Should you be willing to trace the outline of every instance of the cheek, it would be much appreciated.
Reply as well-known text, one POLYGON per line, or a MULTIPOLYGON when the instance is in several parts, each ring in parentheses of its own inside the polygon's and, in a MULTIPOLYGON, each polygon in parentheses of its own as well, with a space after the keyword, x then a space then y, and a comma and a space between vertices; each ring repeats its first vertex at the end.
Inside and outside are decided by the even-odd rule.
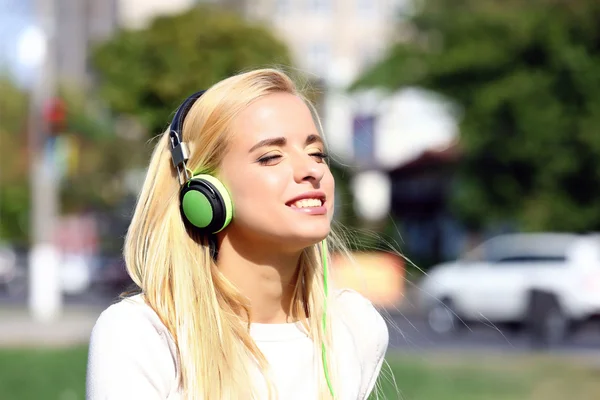
POLYGON ((332 198, 333 199, 335 192, 335 181, 331 171, 328 170, 324 176, 323 175, 322 184, 322 189, 327 195, 327 196, 332 198))
POLYGON ((335 180, 333 176, 329 170, 328 170, 323 177, 320 189, 326 193, 327 199, 327 203, 329 204, 328 209, 328 213, 332 219, 333 215, 335 202, 335 180))
POLYGON ((247 167, 246 171, 240 170, 229 179, 229 189, 233 199, 238 208, 244 208, 251 207, 257 209, 265 206, 272 207, 273 203, 282 201, 282 197, 285 187, 285 180, 282 174, 272 173, 264 173, 268 171, 262 171, 247 167))

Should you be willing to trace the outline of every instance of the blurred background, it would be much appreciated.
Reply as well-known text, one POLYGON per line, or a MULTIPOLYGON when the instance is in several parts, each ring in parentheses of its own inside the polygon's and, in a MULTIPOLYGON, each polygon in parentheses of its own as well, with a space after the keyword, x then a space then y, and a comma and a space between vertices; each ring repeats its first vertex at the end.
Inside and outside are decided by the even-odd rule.
POLYGON ((131 284, 121 258, 122 243, 156 135, 162 132, 185 95, 252 67, 281 66, 304 84, 322 116, 336 180, 336 224, 347 227, 356 262, 335 256, 332 270, 339 284, 356 288, 370 298, 389 320, 390 348, 381 381, 384 398, 414 400, 596 399, 600 397, 600 234, 600 120, 600 1, 591 0, 0 0, 0 399, 84 400, 87 341, 97 315, 131 284))

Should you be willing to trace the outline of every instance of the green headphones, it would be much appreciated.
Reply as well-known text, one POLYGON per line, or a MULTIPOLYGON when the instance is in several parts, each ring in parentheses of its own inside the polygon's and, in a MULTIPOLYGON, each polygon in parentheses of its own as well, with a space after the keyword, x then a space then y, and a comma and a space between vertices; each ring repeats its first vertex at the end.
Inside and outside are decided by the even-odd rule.
POLYGON ((184 119, 194 103, 205 91, 200 91, 187 98, 178 109, 172 121, 169 134, 170 138, 172 160, 181 180, 182 172, 185 180, 180 191, 180 209, 185 224, 203 235, 208 235, 216 233, 224 229, 231 221, 233 214, 233 203, 229 193, 223 183, 213 176, 205 174, 194 175, 187 169, 186 164, 189 158, 189 150, 186 143, 181 140, 184 119))
MULTIPOLYGON (((180 210, 185 224, 203 235, 211 235, 221 231, 230 223, 233 215, 233 203, 230 195, 223 183, 213 176, 205 174, 192 175, 186 165, 189 158, 189 150, 186 143, 181 140, 181 134, 185 117, 194 103, 206 91, 199 91, 186 99, 178 109, 172 121, 169 134, 171 147, 172 162, 177 171, 180 181, 184 176, 180 193, 180 210)), ((321 244, 321 252, 324 277, 324 292, 327 299, 328 291, 327 244, 324 239, 321 244)), ((331 394, 335 398, 332 384, 330 380, 325 344, 322 345, 322 357, 326 381, 331 394)), ((325 302, 322 323, 323 332, 326 332, 326 324, 327 302, 325 302)))

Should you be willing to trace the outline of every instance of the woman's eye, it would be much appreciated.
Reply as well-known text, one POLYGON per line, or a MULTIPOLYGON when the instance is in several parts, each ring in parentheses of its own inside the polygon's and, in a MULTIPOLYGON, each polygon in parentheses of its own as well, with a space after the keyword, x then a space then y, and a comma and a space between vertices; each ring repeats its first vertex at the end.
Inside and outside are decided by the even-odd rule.
POLYGON ((328 154, 321 152, 317 152, 315 153, 311 153, 310 156, 315 157, 318 161, 322 162, 326 160, 328 158, 328 154))
POLYGON ((281 155, 270 155, 262 157, 258 160, 259 164, 264 165, 271 165, 277 160, 281 158, 281 155))

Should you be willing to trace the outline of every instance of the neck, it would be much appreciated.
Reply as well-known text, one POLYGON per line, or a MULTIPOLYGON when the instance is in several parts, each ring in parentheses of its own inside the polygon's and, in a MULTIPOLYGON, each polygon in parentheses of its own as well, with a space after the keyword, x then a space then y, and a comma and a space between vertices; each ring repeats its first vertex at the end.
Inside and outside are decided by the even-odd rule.
POLYGON ((226 235, 219 242, 219 250, 217 263, 222 274, 249 300, 251 308, 250 322, 261 323, 279 323, 294 322, 298 318, 304 318, 306 315, 293 315, 292 308, 292 299, 298 276, 298 268, 301 251, 287 253, 274 251, 272 246, 258 246, 250 241, 243 240, 235 241, 226 235))

